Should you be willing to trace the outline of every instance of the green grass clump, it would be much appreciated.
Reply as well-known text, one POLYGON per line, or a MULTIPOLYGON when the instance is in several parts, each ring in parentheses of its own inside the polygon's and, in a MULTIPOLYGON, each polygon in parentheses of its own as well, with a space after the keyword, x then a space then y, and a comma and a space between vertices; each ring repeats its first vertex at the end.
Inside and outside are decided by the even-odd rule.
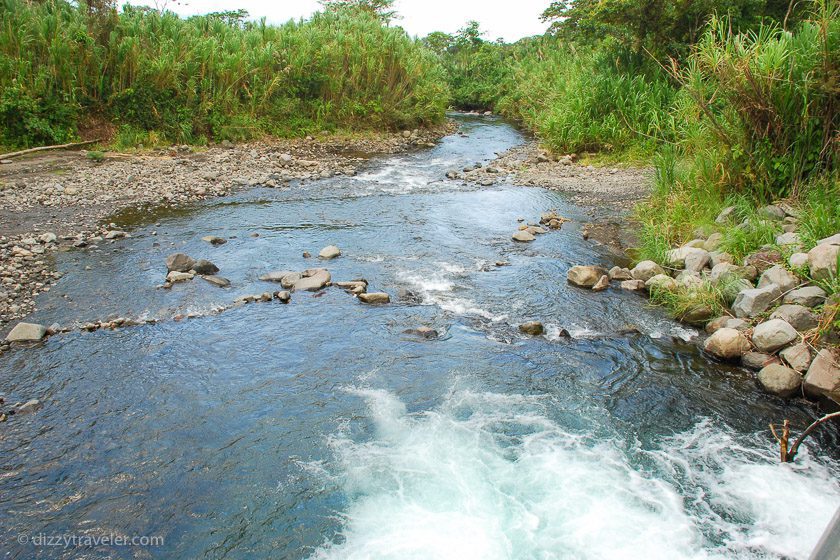
POLYGON ((90 161, 98 163, 104 161, 105 157, 104 152, 96 150, 92 150, 87 152, 86 156, 90 161))
POLYGON ((129 145, 132 137, 145 144, 164 142, 192 143, 215 139, 241 140, 267 134, 289 136, 336 129, 400 129, 439 122, 443 118, 449 95, 443 68, 435 55, 399 28, 387 26, 372 13, 349 10, 315 14, 312 18, 277 26, 214 15, 181 18, 172 13, 137 7, 90 9, 83 2, 0 0, 0 145, 18 147, 67 141, 76 135, 79 121, 89 115, 103 116, 120 129, 119 145, 129 145))

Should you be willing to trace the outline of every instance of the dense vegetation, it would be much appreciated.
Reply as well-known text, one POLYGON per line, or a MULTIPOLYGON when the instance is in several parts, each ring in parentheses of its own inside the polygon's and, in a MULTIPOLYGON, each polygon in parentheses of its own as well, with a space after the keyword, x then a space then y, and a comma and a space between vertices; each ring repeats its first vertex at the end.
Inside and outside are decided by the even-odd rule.
POLYGON ((163 141, 201 143, 211 139, 241 140, 264 134, 297 135, 319 130, 349 129, 397 129, 440 121, 449 100, 446 82, 439 59, 400 29, 387 26, 380 14, 336 3, 308 20, 277 26, 245 21, 245 12, 233 11, 183 19, 171 13, 127 6, 120 13, 111 5, 77 4, 62 0, 0 0, 0 145, 15 147, 61 142, 77 137, 80 128, 113 123, 118 129, 117 142, 130 145, 163 141))

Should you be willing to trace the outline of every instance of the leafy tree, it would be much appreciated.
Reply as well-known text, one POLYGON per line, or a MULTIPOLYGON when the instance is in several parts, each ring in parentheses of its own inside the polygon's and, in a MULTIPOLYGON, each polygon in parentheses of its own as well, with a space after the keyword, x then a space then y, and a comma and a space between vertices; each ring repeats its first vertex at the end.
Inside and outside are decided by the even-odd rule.
POLYGON ((320 0, 320 2, 328 12, 355 11, 361 11, 375 14, 383 23, 388 23, 397 17, 396 12, 393 8, 395 0, 320 0))
POLYGON ((440 31, 436 31, 429 34, 429 35, 422 39, 423 45, 439 55, 443 55, 449 51, 454 46, 455 40, 452 35, 440 31))

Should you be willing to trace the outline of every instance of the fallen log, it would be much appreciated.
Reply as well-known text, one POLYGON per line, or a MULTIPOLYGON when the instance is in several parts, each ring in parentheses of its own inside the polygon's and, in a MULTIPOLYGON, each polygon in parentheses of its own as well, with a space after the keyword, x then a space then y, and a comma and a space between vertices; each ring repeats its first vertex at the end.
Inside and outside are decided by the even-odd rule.
POLYGON ((87 141, 57 145, 35 147, 19 151, 0 155, 0 160, 4 159, 8 159, 28 154, 42 151, 64 149, 84 146, 100 142, 102 139, 96 139, 87 141))

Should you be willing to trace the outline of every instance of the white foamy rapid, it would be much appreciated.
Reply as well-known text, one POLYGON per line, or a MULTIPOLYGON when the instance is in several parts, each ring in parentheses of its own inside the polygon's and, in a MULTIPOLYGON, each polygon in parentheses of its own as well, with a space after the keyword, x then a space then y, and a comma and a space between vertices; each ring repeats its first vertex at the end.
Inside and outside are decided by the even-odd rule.
POLYGON ((343 514, 343 537, 316 550, 314 558, 371 559, 617 559, 806 558, 840 502, 837 474, 803 454, 797 466, 779 465, 769 443, 757 451, 706 420, 688 432, 663 440, 655 451, 645 451, 613 441, 600 441, 567 431, 546 416, 547 401, 530 397, 456 391, 435 411, 410 415, 398 398, 384 391, 356 391, 368 403, 376 434, 372 442, 359 443, 347 438, 345 430, 329 439, 337 460, 332 473, 351 503, 343 514))

